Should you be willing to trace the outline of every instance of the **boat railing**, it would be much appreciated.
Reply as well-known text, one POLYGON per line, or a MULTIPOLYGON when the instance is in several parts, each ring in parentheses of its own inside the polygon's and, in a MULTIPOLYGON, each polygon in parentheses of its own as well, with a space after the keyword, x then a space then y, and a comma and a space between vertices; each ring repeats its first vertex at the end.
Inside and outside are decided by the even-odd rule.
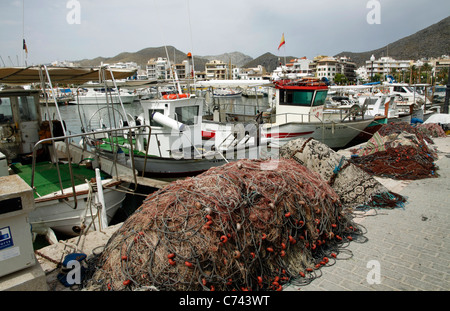
POLYGON ((317 122, 322 123, 323 121, 322 119, 318 118, 318 116, 312 114, 292 113, 277 113, 272 115, 277 121, 276 123, 284 123, 280 121, 283 120, 285 124, 286 123, 294 122, 299 123, 304 123, 317 122))
POLYGON ((296 113, 278 113, 273 115, 277 121, 276 123, 288 123, 292 122, 301 123, 310 123, 314 122, 326 124, 340 122, 350 122, 356 120, 357 117, 359 121, 360 120, 364 120, 368 117, 364 115, 363 108, 357 105, 353 105, 352 107, 345 107, 337 109, 329 110, 325 110, 320 114, 316 114, 310 113, 306 114, 296 113))
MULTIPOLYGON (((72 160, 74 157, 71 150, 74 145, 69 142, 75 138, 87 138, 90 136, 97 134, 106 134, 112 136, 112 134, 119 131, 124 132, 128 132, 127 136, 131 139, 133 135, 133 131, 143 128, 149 128, 148 135, 150 140, 151 128, 149 125, 140 125, 138 126, 133 126, 116 129, 105 129, 92 132, 55 137, 43 139, 39 141, 33 146, 32 157, 31 189, 35 190, 35 185, 34 185, 36 169, 36 158, 38 147, 43 144, 55 143, 63 141, 67 154, 67 158, 70 177, 70 181, 74 205, 73 206, 64 200, 62 200, 72 208, 76 209, 78 205, 75 186, 74 174, 72 168, 72 160)), ((138 186, 136 170, 134 164, 134 155, 132 143, 130 143, 131 153, 130 153, 132 177, 136 186, 138 186)), ((116 178, 119 174, 119 170, 117 164, 117 152, 114 153, 113 161, 111 171, 107 173, 114 177, 113 173, 115 170, 116 178)), ((64 189, 61 176, 61 173, 58 159, 55 162, 61 194, 64 195, 64 189)), ((86 150, 86 145, 83 145, 82 151, 90 152, 86 150)), ((100 157, 99 153, 94 156, 100 157)), ((147 161, 146 156, 144 161, 147 161)), ((110 159, 105 159, 105 161, 110 159)))

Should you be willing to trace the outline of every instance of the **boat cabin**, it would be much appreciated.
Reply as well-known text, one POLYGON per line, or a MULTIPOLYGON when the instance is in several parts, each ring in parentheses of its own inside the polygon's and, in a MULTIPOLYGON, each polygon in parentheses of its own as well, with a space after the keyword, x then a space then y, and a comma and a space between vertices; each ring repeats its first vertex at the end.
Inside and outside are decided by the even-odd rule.
POLYGON ((147 121, 151 127, 151 135, 149 147, 149 154, 162 157, 170 157, 177 156, 173 153, 185 149, 191 149, 192 144, 201 146, 202 142, 201 137, 201 120, 203 112, 203 99, 196 98, 187 94, 165 94, 162 99, 157 100, 141 101, 141 105, 143 109, 143 114, 138 119, 147 121))
POLYGON ((414 87, 407 85, 409 84, 399 83, 393 83, 388 85, 389 91, 389 95, 395 95, 397 100, 401 101, 405 101, 409 103, 414 103, 418 101, 420 101, 424 102, 425 97, 417 92, 414 87))
POLYGON ((17 158, 21 155, 32 153, 32 148, 39 139, 39 131, 42 123, 39 102, 40 90, 26 90, 22 88, 11 88, 0 91, 0 151, 5 154, 9 162, 17 158))
POLYGON ((281 124, 291 122, 305 122, 318 121, 318 119, 323 113, 323 109, 328 93, 328 86, 324 83, 317 80, 303 79, 305 80, 291 81, 280 81, 275 84, 276 94, 276 123, 281 124))

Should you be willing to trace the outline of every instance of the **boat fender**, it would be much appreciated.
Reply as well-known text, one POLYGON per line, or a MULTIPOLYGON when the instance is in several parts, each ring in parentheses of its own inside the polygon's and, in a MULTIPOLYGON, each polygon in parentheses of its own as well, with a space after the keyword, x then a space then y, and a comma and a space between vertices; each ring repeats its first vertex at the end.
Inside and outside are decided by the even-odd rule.
POLYGON ((422 119, 416 118, 412 118, 411 120, 411 124, 420 124, 424 123, 422 119))
POLYGON ((81 263, 86 259, 87 255, 83 253, 73 253, 66 255, 63 261, 60 272, 57 276, 57 279, 66 287, 70 287, 82 281, 85 275, 86 269, 81 263), (75 271, 76 268, 79 267, 79 271, 75 271), (78 261, 78 265, 73 263, 78 261))
POLYGON ((189 98, 190 96, 190 94, 166 94, 168 95, 164 95, 163 98, 165 100, 171 100, 185 98, 189 98))
POLYGON ((154 112, 152 115, 152 119, 158 123, 164 126, 166 126, 173 129, 181 132, 185 130, 185 124, 184 124, 162 114, 158 112, 154 112))

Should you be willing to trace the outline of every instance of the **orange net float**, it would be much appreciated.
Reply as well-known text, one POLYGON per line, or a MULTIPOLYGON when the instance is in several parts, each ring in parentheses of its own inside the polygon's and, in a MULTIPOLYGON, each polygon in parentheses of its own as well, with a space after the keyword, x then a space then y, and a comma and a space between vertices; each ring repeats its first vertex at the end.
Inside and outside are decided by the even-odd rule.
POLYGON ((85 287, 91 290, 141 290, 153 287, 159 290, 236 290, 281 290, 285 284, 305 284, 314 278, 316 272, 303 279, 300 273, 320 264, 349 239, 325 239, 325 234, 343 237, 352 236, 354 240, 362 232, 352 220, 352 214, 343 208, 336 193, 324 179, 292 159, 280 159, 275 170, 268 170, 266 161, 245 159, 214 168, 198 176, 175 181, 147 197, 139 208, 130 216, 110 239, 102 254, 91 263, 93 274, 89 275, 85 287), (214 222, 208 230, 204 230, 205 220, 214 222), (138 231, 143 233, 138 242, 133 239, 138 231), (127 256, 126 266, 121 264, 121 256, 127 256), (124 279, 132 280, 126 287, 123 283, 124 279), (286 221, 288 212, 290 221, 286 221))

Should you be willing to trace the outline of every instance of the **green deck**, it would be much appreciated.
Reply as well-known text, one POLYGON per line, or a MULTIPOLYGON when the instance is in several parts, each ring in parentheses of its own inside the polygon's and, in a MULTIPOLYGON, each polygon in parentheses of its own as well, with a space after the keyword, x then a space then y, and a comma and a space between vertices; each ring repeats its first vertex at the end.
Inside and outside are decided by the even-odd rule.
MULTIPOLYGON (((128 148, 124 147, 124 145, 129 144, 129 140, 123 137, 114 137, 113 139, 107 138, 103 139, 104 143, 99 146, 101 149, 109 152, 113 152, 113 147, 114 145, 114 150, 118 150, 117 145, 118 147, 119 145, 123 152, 127 155, 131 152, 128 148)), ((138 150, 133 150, 134 155, 141 156, 145 156, 145 153, 137 151, 138 150)), ((132 141, 133 145, 136 145, 136 141, 134 138, 132 141)))
MULTIPOLYGON (((56 164, 48 162, 43 162, 41 163, 37 163, 35 169, 34 186, 36 190, 34 196, 37 198, 60 190, 57 168, 56 164)), ((75 185, 83 184, 88 180, 95 177, 95 170, 89 169, 82 165, 72 164, 72 169, 75 185)), ((31 164, 24 165, 19 163, 15 163, 11 165, 12 170, 31 186, 32 166, 31 164)), ((69 164, 59 164, 60 172, 63 188, 68 188, 72 186, 71 181, 69 168, 69 164)), ((105 174, 101 173, 101 177, 104 178, 108 176, 105 174)))

